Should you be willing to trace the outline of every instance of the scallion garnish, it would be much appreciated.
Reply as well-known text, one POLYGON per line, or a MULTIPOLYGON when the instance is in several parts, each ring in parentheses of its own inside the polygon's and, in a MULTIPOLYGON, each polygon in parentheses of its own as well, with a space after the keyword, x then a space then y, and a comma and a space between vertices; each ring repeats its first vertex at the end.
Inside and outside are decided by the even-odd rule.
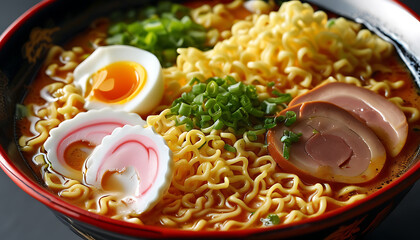
POLYGON ((297 143, 302 135, 302 133, 297 133, 297 134, 293 132, 288 130, 284 130, 283 137, 282 135, 281 141, 283 144, 283 156, 285 159, 289 159, 290 155, 290 150, 292 143, 297 143))
POLYGON ((280 223, 280 219, 278 215, 276 214, 268 214, 267 218, 261 218, 260 221, 266 226, 278 225, 280 223))
POLYGON ((282 109, 284 104, 291 99, 290 94, 283 94, 271 102, 265 100, 261 101, 258 96, 255 86, 251 85, 247 85, 241 82, 236 82, 234 78, 228 76, 224 78, 215 77, 207 79, 204 83, 195 78, 189 82, 192 87, 190 92, 184 93, 179 98, 174 101, 171 107, 171 114, 185 117, 183 118, 178 117, 177 124, 189 124, 187 128, 191 127, 200 129, 204 132, 209 132, 214 129, 228 129, 238 135, 246 133, 251 141, 255 141, 260 134, 264 134, 266 130, 271 128, 283 121, 288 123, 293 121, 293 116, 285 116, 274 117, 275 114, 282 109), (191 119, 188 121, 184 118, 191 119))
POLYGON ((285 119, 284 122, 285 126, 289 126, 288 127, 295 123, 297 119, 296 114, 295 112, 291 111, 287 111, 285 115, 285 119))
POLYGON ((336 19, 334 18, 330 18, 327 22, 327 24, 326 24, 328 28, 332 27, 335 23, 336 19))
POLYGON ((207 36, 207 30, 202 26, 194 22, 190 16, 190 8, 179 4, 168 2, 160 2, 155 6, 151 6, 138 11, 130 10, 125 14, 117 12, 110 17, 115 21, 110 26, 108 30, 109 37, 105 40, 107 44, 112 45, 118 44, 135 46, 151 52, 157 56, 163 66, 166 67, 173 65, 175 63, 177 55, 176 49, 186 47, 195 47, 201 49, 205 49, 209 47, 205 45, 207 36))
POLYGON ((225 144, 224 147, 224 149, 230 152, 235 153, 237 152, 236 148, 228 144, 225 144))

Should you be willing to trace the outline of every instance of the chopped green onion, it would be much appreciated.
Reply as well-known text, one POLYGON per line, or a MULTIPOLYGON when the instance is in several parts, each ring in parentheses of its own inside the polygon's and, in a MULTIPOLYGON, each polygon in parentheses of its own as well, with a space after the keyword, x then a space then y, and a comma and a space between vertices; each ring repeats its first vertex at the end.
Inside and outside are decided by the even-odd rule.
POLYGON ((196 96, 194 97, 196 98, 194 98, 192 103, 195 104, 201 104, 203 103, 205 98, 204 94, 200 94, 196 96))
POLYGON ((246 87, 246 94, 249 98, 254 99, 258 98, 258 96, 256 88, 254 85, 250 85, 246 87))
POLYGON ((234 83, 238 83, 237 82, 234 77, 230 76, 226 76, 224 80, 225 80, 226 84, 231 85, 236 84, 234 83))
MULTIPOLYGON (((158 38, 156 34, 152 32, 149 32, 144 39, 144 44, 151 46, 153 46, 157 44, 158 38)), ((164 52, 165 54, 165 49, 164 52)))
POLYGON ((219 119, 218 118, 214 124, 213 124, 212 128, 216 130, 221 130, 223 127, 224 123, 219 119))
POLYGON ((192 109, 191 105, 189 105, 185 103, 181 103, 179 110, 179 114, 183 116, 186 116, 187 117, 191 115, 192 109))
POLYGON ((200 83, 200 80, 197 78, 195 77, 191 79, 189 83, 189 85, 194 86, 192 85, 196 84, 200 83))
POLYGON ((287 111, 286 114, 284 122, 285 126, 289 126, 288 127, 295 123, 297 119, 296 113, 292 111, 287 111))
POLYGON ((144 22, 143 27, 145 31, 154 33, 158 35, 162 35, 166 33, 166 31, 165 27, 162 22, 157 19, 149 19, 144 22))
POLYGON ((275 127, 277 124, 276 118, 270 117, 271 118, 266 118, 264 122, 264 127, 265 129, 269 129, 275 127))
POLYGON ((181 103, 178 103, 174 105, 170 108, 172 114, 176 114, 179 113, 179 110, 181 103))
POLYGON ((226 105, 228 103, 231 96, 232 95, 228 92, 222 92, 224 93, 220 93, 216 96, 216 100, 219 104, 226 105))
POLYGON ((236 148, 228 144, 225 144, 224 147, 224 149, 230 152, 235 153, 237 152, 236 148))
POLYGON ((177 126, 182 125, 184 125, 185 123, 186 128, 188 131, 192 129, 193 129, 194 123, 193 125, 193 121, 189 118, 185 117, 181 117, 175 121, 177 126))
POLYGON ((292 143, 297 143, 302 135, 302 133, 299 133, 297 134, 293 132, 288 130, 284 130, 283 136, 280 139, 283 144, 283 156, 285 159, 289 159, 290 155, 290 150, 292 143))
MULTIPOLYGON (((135 22, 130 24, 126 27, 128 33, 135 34, 139 34, 137 35, 144 33, 145 30, 143 26, 144 25, 139 22, 135 22)), ((114 29, 110 29, 109 32, 111 35, 112 33, 113 32, 123 32, 122 27, 122 25, 121 24, 117 25, 119 24, 115 25, 114 24, 114 29)))
MULTIPOLYGON (((251 141, 258 139, 258 135, 264 134, 266 130, 275 126, 279 123, 287 120, 293 122, 292 117, 287 118, 284 116, 272 117, 276 112, 282 110, 283 102, 281 105, 259 100, 255 86, 251 85, 247 85, 241 82, 236 82, 233 77, 228 76, 224 78, 215 77, 207 79, 205 82, 200 82, 197 78, 193 78, 189 83, 192 87, 190 92, 184 92, 181 97, 173 101, 170 114, 186 117, 191 120, 189 123, 207 133, 214 129, 216 130, 225 129, 238 135, 246 133, 251 141)), ((178 123, 182 123, 186 121, 178 121, 178 123)))
POLYGON ((238 82, 238 83, 231 85, 228 87, 228 91, 232 93, 233 94, 239 96, 237 95, 243 94, 245 86, 244 85, 242 82, 238 82))
POLYGON ((218 84, 214 81, 210 81, 207 85, 206 90, 206 94, 207 92, 208 96, 212 97, 216 97, 216 96, 218 93, 218 84))
POLYGON ((106 42, 111 45, 115 44, 119 44, 126 45, 129 43, 129 36, 126 34, 122 33, 118 33, 118 34, 113 35, 108 38, 107 38, 106 42))
POLYGON ((335 23, 336 18, 335 20, 335 18, 332 18, 327 21, 327 26, 328 28, 332 27, 335 23))
POLYGON ((207 115, 202 115, 201 118, 202 121, 210 121, 211 120, 211 116, 207 115))
POLYGON ((206 90, 206 84, 202 83, 198 83, 198 84, 193 85, 192 89, 192 93, 197 95, 198 94, 204 93, 206 90))
POLYGON ((256 108, 251 108, 249 112, 250 114, 256 117, 259 117, 260 118, 264 116, 264 112, 256 108))
POLYGON ((287 93, 280 93, 279 91, 275 90, 273 90, 272 93, 273 94, 279 97, 284 96, 288 96, 286 97, 290 98, 290 101, 292 99, 291 95, 287 93))
POLYGON ((258 139, 258 135, 264 134, 266 131, 265 129, 262 129, 258 130, 250 131, 246 132, 247 136, 250 141, 256 141, 258 139))
POLYGON ((209 109, 213 108, 213 106, 218 102, 213 98, 210 98, 210 100, 209 98, 205 104, 205 108, 207 109, 209 109))
POLYGON ((267 102, 279 104, 282 103, 286 103, 290 101, 292 99, 290 94, 279 94, 277 98, 270 98, 266 99, 267 102))
POLYGON ((257 134, 253 131, 249 131, 246 133, 249 140, 252 141, 256 141, 258 139, 257 134))
POLYGON ((233 120, 239 120, 243 118, 244 118, 244 116, 243 111, 245 110, 241 110, 244 108, 239 108, 241 109, 237 109, 234 113, 233 111, 232 116, 233 120))
POLYGON ((212 108, 208 109, 208 112, 210 116, 211 116, 213 120, 218 120, 222 115, 222 110, 219 104, 216 103, 212 108))
POLYGON ((264 100, 262 103, 263 105, 263 107, 265 114, 270 115, 274 114, 277 110, 277 104, 273 103, 271 103, 267 101, 264 100))
POLYGON ((127 26, 125 23, 121 22, 120 22, 118 23, 117 23, 113 25, 108 29, 108 33, 111 35, 115 35, 116 34, 121 33, 126 30, 127 26))
POLYGON ((280 123, 284 121, 285 121, 286 117, 284 115, 280 115, 275 117, 275 121, 276 123, 280 123))
POLYGON ((265 226, 269 226, 278 225, 280 222, 280 217, 276 214, 270 214, 266 217, 268 218, 261 218, 260 220, 265 226))
POLYGON ((84 60, 90 56, 91 54, 88 53, 83 55, 82 54, 81 59, 83 59, 84 60))
POLYGON ((178 48, 193 47, 204 50, 211 46, 206 46, 207 34, 207 30, 202 26, 192 20, 190 16, 190 9, 186 6, 168 1, 160 2, 155 6, 149 6, 139 11, 131 9, 125 14, 118 12, 113 13, 111 18, 113 21, 108 29, 108 37, 105 42, 110 45, 121 44, 126 45, 130 45, 144 49, 151 52, 157 56, 163 66, 167 67, 172 65, 176 62, 176 58, 178 54, 176 51, 178 48))
POLYGON ((191 104, 193 101, 195 97, 193 93, 191 92, 184 92, 181 96, 182 99, 187 103, 191 104))

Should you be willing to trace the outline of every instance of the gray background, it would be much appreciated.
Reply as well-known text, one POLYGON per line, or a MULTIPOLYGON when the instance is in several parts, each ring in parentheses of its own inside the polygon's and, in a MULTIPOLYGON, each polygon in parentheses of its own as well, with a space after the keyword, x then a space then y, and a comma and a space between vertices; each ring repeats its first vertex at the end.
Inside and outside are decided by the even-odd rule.
MULTIPOLYGON (((6 175, 3 171, 0 171, 0 239, 5 240, 16 240, 39 239, 50 240, 57 239, 64 240, 77 239, 79 238, 64 225, 56 219, 52 212, 43 205, 28 195, 15 185, 6 175)), ((419 239, 420 215, 420 180, 413 188, 400 204, 382 224, 364 239, 419 239)), ((0 0, 0 33, 4 31, 14 20, 31 7, 41 1, 39 0, 0 0)), ((412 8, 416 12, 420 14, 420 0, 402 0, 403 3, 412 8)))

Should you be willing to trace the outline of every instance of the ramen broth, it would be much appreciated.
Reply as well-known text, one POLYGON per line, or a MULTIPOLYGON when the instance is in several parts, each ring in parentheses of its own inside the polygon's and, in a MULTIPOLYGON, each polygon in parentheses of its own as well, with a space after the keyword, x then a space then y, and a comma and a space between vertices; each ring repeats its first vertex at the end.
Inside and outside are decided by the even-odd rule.
MULTIPOLYGON (((65 200, 84 209, 118 219, 149 225, 154 225, 198 230, 203 229, 216 229, 221 230, 265 226, 259 219, 266 218, 264 214, 253 218, 254 212, 248 209, 255 209, 264 208, 265 202, 257 198, 249 198, 255 192, 251 187, 247 192, 236 195, 233 199, 240 198, 248 206, 235 215, 223 217, 223 213, 228 211, 219 205, 228 205, 228 208, 241 208, 242 205, 228 197, 232 195, 231 189, 222 189, 212 196, 212 191, 204 191, 198 185, 196 190, 187 194, 172 186, 168 189, 170 197, 165 197, 150 211, 143 213, 138 216, 132 214, 122 215, 118 212, 125 209, 121 206, 109 207, 109 211, 104 212, 98 206, 107 202, 118 202, 117 198, 112 197, 110 191, 98 190, 90 187, 84 182, 76 183, 54 171, 48 163, 42 141, 31 148, 22 151, 31 166, 42 180, 48 175, 50 182, 46 184, 48 189, 65 200), (62 191, 68 189, 67 185, 80 186, 87 186, 79 191, 86 191, 87 196, 80 200, 76 197, 65 197, 69 194, 62 191), (195 205, 199 208, 206 209, 205 205, 208 200, 215 201, 208 210, 194 212, 186 208, 178 211, 172 210, 185 204, 195 205), (253 222, 249 225, 233 224, 227 224, 228 220, 232 222, 253 222), (184 221, 178 219, 188 212, 191 216, 184 221), (193 202, 202 194, 208 194, 198 202, 193 202), (178 194, 184 197, 174 197, 178 194)), ((65 94, 57 90, 52 96, 48 89, 55 87, 60 88, 72 82, 64 79, 70 79, 74 68, 59 70, 55 67, 56 74, 47 74, 53 64, 60 66, 67 64, 68 60, 63 58, 63 52, 73 50, 72 61, 80 63, 100 45, 105 44, 103 40, 107 34, 108 27, 111 23, 109 19, 99 19, 92 24, 90 28, 76 36, 62 47, 57 48, 56 53, 50 53, 45 65, 40 70, 35 80, 28 88, 28 93, 23 103, 33 113, 46 110, 51 102, 56 101, 65 94)), ((320 183, 322 187, 328 185, 332 190, 328 196, 338 201, 329 201, 325 211, 333 210, 343 205, 340 201, 347 202, 351 196, 369 194, 381 188, 400 176, 410 166, 410 159, 420 143, 419 120, 409 121, 408 137, 402 152, 393 158, 388 155, 383 169, 375 179, 366 183, 357 184, 355 190, 340 195, 336 193, 350 184, 329 182, 301 180, 305 185, 314 186, 320 183)), ((347 74, 359 80, 363 84, 367 84, 372 79, 378 83, 383 82, 393 83, 404 86, 391 89, 383 88, 377 92, 389 98, 398 97, 404 100, 401 106, 413 109, 420 109, 420 98, 412 77, 394 50, 391 55, 380 61, 383 67, 392 71, 378 71, 374 73, 367 79, 353 73, 347 74)), ((19 121, 17 126, 21 136, 26 136, 30 139, 40 134, 36 124, 43 119, 48 119, 48 113, 29 116, 19 121)), ((236 21, 248 18, 252 15, 243 6, 233 11, 236 21)), ((144 120, 150 115, 158 115, 172 103, 165 96, 161 101, 160 106, 165 106, 152 113, 141 116, 144 120)), ((281 179, 280 184, 285 188, 291 188, 296 180, 292 172, 288 176, 281 179)), ((309 203, 319 193, 315 191, 302 191, 298 197, 309 203)), ((70 154, 76 154, 78 168, 82 168, 81 163, 88 153, 76 149, 70 154)), ((306 217, 288 217, 279 213, 281 223, 287 223, 300 220, 306 217)), ((275 86, 279 91, 284 91, 289 83, 275 80, 275 86)), ((270 188, 265 184, 275 184, 272 179, 255 185, 260 188, 270 188)), ((87 111, 79 101, 74 101, 74 107, 82 112, 87 111)), ((237 189, 244 189, 245 182, 240 181, 231 183, 237 189)), ((195 8, 201 7, 203 2, 194 2, 185 4, 195 8)), ((277 212, 274 205, 264 212, 268 213, 277 212)), ((57 118, 59 122, 65 121, 65 116, 58 114, 57 118)), ((275 173, 285 173, 280 167, 275 166, 275 173)), ((188 169, 176 176, 189 176, 188 169)), ((300 210, 296 204, 286 211, 300 210)), ((221 154, 231 160, 233 154, 228 153, 221 154)), ((190 80, 179 78, 181 85, 190 80)), ((413 119, 409 112, 405 112, 408 119, 413 119)), ((233 145, 233 141, 228 138, 224 140, 233 145)), ((250 164, 257 158, 249 158, 250 164)), ((238 175, 237 165, 233 173, 238 175)), ((270 158, 269 154, 265 151, 264 155, 270 158)), ((254 148, 254 155, 259 150, 254 148)), ((177 179, 173 184, 179 184, 177 179)), ((308 89, 316 86, 312 84, 308 89)), ((286 200, 285 204, 292 204, 286 200)), ((278 192, 275 196, 283 194, 278 192)), ((268 94, 272 94, 269 88, 268 94)), ((260 140, 262 145, 264 140, 260 140)))

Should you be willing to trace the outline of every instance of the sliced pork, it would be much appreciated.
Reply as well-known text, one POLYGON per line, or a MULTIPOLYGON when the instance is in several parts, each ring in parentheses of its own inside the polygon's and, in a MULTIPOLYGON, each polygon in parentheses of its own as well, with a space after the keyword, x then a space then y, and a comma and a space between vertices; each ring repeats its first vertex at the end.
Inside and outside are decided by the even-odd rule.
POLYGON ((391 156, 395 156, 399 154, 406 142, 408 131, 408 126, 406 118, 403 112, 395 105, 382 96, 364 88, 349 84, 337 82, 333 82, 318 87, 302 95, 295 98, 290 102, 289 106, 310 101, 324 101, 332 103, 348 111, 358 118, 366 123, 375 133, 384 144, 387 150, 391 156))
POLYGON ((287 111, 292 111, 296 113, 297 121, 288 128, 282 123, 268 131, 267 138, 269 152, 277 162, 281 168, 291 172, 321 179, 326 181, 348 183, 361 183, 369 181, 376 177, 383 167, 386 159, 386 152, 384 146, 372 130, 347 111, 333 104, 325 102, 305 102, 288 108, 282 111, 279 115, 285 115, 287 111), (283 154, 283 143, 281 140, 286 130, 302 134, 298 142, 293 143, 290 148, 290 154, 287 160, 283 154))

